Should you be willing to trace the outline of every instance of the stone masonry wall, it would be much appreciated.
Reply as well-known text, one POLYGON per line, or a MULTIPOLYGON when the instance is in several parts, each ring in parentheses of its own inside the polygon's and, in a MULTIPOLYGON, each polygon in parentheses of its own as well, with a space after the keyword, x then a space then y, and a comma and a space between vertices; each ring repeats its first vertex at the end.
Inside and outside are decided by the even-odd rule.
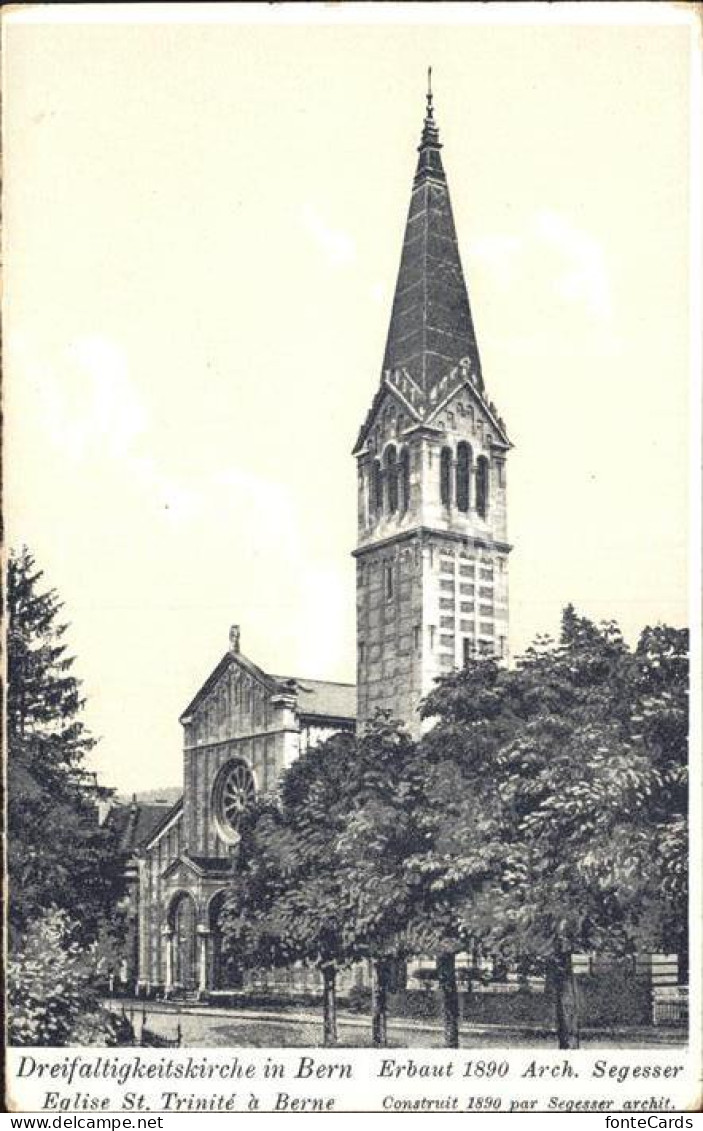
POLYGON ((358 481, 359 485, 357 569, 357 659, 358 723, 362 727, 380 706, 405 721, 416 734, 420 729, 418 706, 438 676, 462 665, 469 654, 491 654, 508 661, 508 565, 505 446, 489 417, 464 386, 432 417, 431 426, 413 427, 390 393, 382 400, 366 450, 359 454, 358 481), (407 448, 410 469, 408 498, 399 490, 398 508, 392 514, 388 505, 388 484, 385 476, 383 508, 374 505, 373 464, 378 459, 385 470, 389 443, 400 453, 407 448), (461 511, 457 504, 457 447, 461 440, 470 445, 469 511, 461 511), (477 462, 480 456, 488 462, 488 504, 485 516, 477 512, 477 462), (442 449, 449 451, 449 499, 441 498, 442 449))
POLYGON ((419 537, 370 550, 357 563, 357 644, 358 721, 362 724, 372 718, 378 708, 389 710, 397 717, 409 723, 419 700, 421 689, 422 651, 421 631, 422 617, 422 554, 419 537))

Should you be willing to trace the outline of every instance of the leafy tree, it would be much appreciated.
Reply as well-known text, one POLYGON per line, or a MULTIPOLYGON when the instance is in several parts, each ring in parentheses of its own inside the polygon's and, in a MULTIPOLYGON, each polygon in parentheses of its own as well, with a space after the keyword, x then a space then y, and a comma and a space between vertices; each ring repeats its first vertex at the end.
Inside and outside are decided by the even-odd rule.
POLYGON ((414 777, 415 744, 403 726, 386 712, 380 712, 355 743, 337 804, 341 820, 341 832, 336 841, 337 864, 347 909, 344 939, 348 954, 368 956, 373 962, 372 1002, 372 1039, 375 1046, 387 1044, 387 1005, 394 967, 407 958, 415 947, 414 924, 417 913, 418 886, 416 878, 406 867, 407 857, 417 852, 419 831, 415 819, 415 794, 421 785, 414 777))
POLYGON ((338 805, 354 745, 353 738, 340 734, 305 752, 283 776, 276 801, 268 801, 254 811, 244 827, 238 868, 222 919, 224 948, 238 949, 250 965, 283 966, 298 962, 314 963, 321 971, 323 982, 323 1035, 326 1046, 337 1042, 336 970, 351 957, 346 929, 348 906, 337 859, 336 844, 345 820, 338 805))
POLYGON ((644 629, 635 651, 631 681, 629 730, 633 740, 645 749, 650 760, 656 787, 644 798, 642 817, 643 829, 633 843, 631 852, 639 880, 641 904, 635 926, 635 936, 641 946, 675 951, 679 956, 681 979, 688 978, 688 821, 689 640, 687 631, 660 625, 644 629))
POLYGON ((94 938, 102 918, 111 913, 123 881, 113 833, 98 824, 95 792, 83 762, 95 743, 82 720, 84 702, 65 640, 68 625, 60 622, 61 603, 55 591, 41 588, 42 574, 27 547, 18 552, 10 554, 7 575, 8 650, 7 724, 8 728, 8 870, 10 878, 9 919, 12 935, 16 938, 50 906, 80 912, 80 929, 83 942, 94 938))
POLYGON ((219 919, 223 957, 240 967, 272 969, 289 967, 302 959, 295 940, 287 934, 285 918, 286 903, 292 883, 291 856, 295 843, 291 829, 287 827, 279 796, 264 796, 246 811, 240 829, 241 838, 237 849, 236 864, 219 919))
POLYGON ((336 1041, 335 980, 338 965, 366 956, 374 961, 373 1043, 386 1043, 388 986, 392 961, 414 954, 434 954, 443 1002, 446 1045, 457 1047, 459 1015, 455 955, 483 948, 520 968, 545 971, 554 996, 559 1046, 576 1047, 579 1041, 578 995, 572 967, 572 953, 584 950, 621 954, 675 937, 681 950, 686 901, 686 832, 687 638, 668 628, 647 629, 633 655, 614 623, 597 627, 567 608, 559 642, 541 637, 511 672, 486 658, 441 679, 422 709, 436 724, 416 745, 393 719, 381 714, 357 741, 341 735, 306 753, 283 777, 278 797, 259 806, 245 831, 229 909, 229 935, 254 965, 286 965, 294 961, 316 961, 324 973, 325 1041, 336 1041))
POLYGON ((9 957, 7 971, 8 1012, 8 1036, 10 1044, 35 1046, 88 1045, 115 1045, 128 1042, 120 1020, 101 1008, 98 995, 93 988, 94 956, 78 942, 77 926, 65 913, 54 909, 45 913, 31 925, 19 945, 9 957))
POLYGON ((414 935, 419 949, 436 957, 437 979, 442 996, 445 1046, 459 1047, 459 999, 456 970, 456 954, 462 951, 475 952, 488 929, 475 917, 475 902, 499 870, 502 856, 500 799, 489 767, 497 749, 515 727, 507 696, 507 674, 491 659, 471 661, 466 667, 441 679, 422 705, 423 718, 437 718, 437 724, 425 734, 417 747, 413 771, 415 823, 418 831, 416 851, 406 858, 405 869, 415 877, 414 935))
MULTIPOLYGON (((572 953, 585 950, 619 953, 631 952, 644 937, 643 922, 651 925, 655 888, 663 876, 666 850, 683 864, 681 806, 686 787, 680 770, 685 761, 685 661, 680 640, 675 648, 667 634, 648 637, 639 657, 633 657, 614 624, 597 627, 568 608, 564 614, 560 641, 539 640, 513 671, 497 676, 494 719, 490 700, 471 698, 460 675, 442 683, 426 708, 440 717, 430 743, 451 752, 468 778, 479 769, 486 786, 462 819, 454 814, 462 859, 485 869, 458 914, 464 932, 482 934, 494 948, 515 960, 528 956, 545 969, 554 995, 559 1047, 579 1046, 578 994, 572 970, 572 953), (668 687, 653 698, 651 665, 668 687), (662 675, 661 644, 669 656, 668 675, 662 675), (471 731, 485 739, 472 750, 471 731), (676 680, 675 708, 667 683, 676 680), (480 752, 480 764, 471 769, 471 758, 480 752), (470 713, 481 713, 478 728, 470 713)), ((442 885, 450 878, 457 894, 457 851, 438 870, 442 885)), ((672 893, 669 906, 681 908, 683 895, 672 893)))
POLYGON ((381 717, 360 741, 341 734, 306 752, 283 776, 276 800, 266 799, 251 813, 244 827, 237 869, 229 901, 225 930, 232 951, 246 955, 249 965, 279 966, 295 961, 314 962, 322 971, 325 1043, 336 1042, 336 972, 340 966, 364 957, 374 959, 372 1029, 374 1044, 387 1042, 387 1002, 393 959, 408 952, 404 928, 413 905, 402 864, 412 845, 403 791, 403 768, 412 745, 410 738, 390 720, 381 717))
POLYGON ((129 927, 126 907, 118 906, 114 915, 101 921, 95 938, 91 945, 90 950, 93 965, 92 976, 95 984, 114 988, 115 980, 119 978, 120 972, 127 969, 128 955, 128 935, 129 927))
POLYGON ((528 653, 512 677, 515 706, 523 718, 512 739, 498 751, 494 772, 500 788, 504 811, 505 851, 500 882, 502 898, 493 902, 493 934, 513 955, 526 952, 544 964, 555 1001, 559 1047, 579 1047, 579 1002, 571 963, 574 951, 625 949, 627 909, 632 878, 611 868, 617 837, 649 781, 648 760, 630 743, 626 732, 628 651, 615 625, 599 629, 569 608, 564 613, 561 638, 556 647, 545 641, 528 653))

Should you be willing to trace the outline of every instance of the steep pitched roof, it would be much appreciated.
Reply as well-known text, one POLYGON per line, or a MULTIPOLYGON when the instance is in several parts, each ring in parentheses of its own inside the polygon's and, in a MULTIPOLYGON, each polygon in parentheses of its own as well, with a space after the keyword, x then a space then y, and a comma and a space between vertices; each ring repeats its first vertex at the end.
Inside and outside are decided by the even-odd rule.
POLYGON ((466 285, 462 269, 447 182, 441 158, 441 145, 434 117, 431 92, 427 92, 427 105, 384 357, 380 384, 357 438, 353 453, 361 452, 386 395, 394 399, 413 425, 431 426, 434 416, 460 388, 465 388, 497 430, 499 445, 511 447, 504 424, 486 393, 466 285))
POLYGON ((170 804, 163 804, 134 802, 130 804, 120 805, 112 809, 105 822, 117 831, 119 852, 130 855, 151 839, 159 827, 174 812, 174 806, 170 804))
POLYGON ((414 383, 427 395, 438 380, 463 359, 469 359, 478 387, 482 387, 480 360, 466 286, 462 269, 446 176, 443 168, 438 130, 434 120, 432 94, 427 95, 427 109, 420 145, 382 370, 405 369, 414 383))

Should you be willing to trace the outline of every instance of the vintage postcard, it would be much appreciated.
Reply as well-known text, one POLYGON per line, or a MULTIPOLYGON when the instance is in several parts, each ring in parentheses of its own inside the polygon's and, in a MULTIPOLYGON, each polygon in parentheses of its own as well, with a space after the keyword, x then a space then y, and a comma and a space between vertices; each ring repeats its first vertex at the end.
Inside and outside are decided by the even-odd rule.
POLYGON ((326 1112, 588 1113, 614 1128, 645 1112, 683 1128, 700 1101, 700 867, 700 711, 700 28, 694 4, 340 4, 15 5, 4 12, 6 805, 6 1107, 13 1112, 82 1113, 88 1126, 164 1127, 173 1113, 326 1112))

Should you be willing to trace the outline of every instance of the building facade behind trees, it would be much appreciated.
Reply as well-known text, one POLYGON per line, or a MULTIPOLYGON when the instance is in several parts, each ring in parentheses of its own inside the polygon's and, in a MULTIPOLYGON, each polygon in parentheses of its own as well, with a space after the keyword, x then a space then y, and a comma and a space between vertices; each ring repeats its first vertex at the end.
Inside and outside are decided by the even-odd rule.
MULTIPOLYGON (((506 456, 510 446, 504 424, 487 395, 460 256, 432 102, 428 98, 380 382, 354 448, 358 468, 357 619, 357 686, 283 677, 266 673, 242 653, 238 628, 232 628, 228 650, 181 716, 184 739, 182 798, 163 815, 141 846, 133 895, 139 911, 135 980, 142 991, 199 993, 242 984, 241 971, 223 959, 218 918, 236 850, 240 815, 256 794, 270 790, 298 753, 335 732, 363 727, 379 708, 388 709, 418 734, 420 702, 437 677, 477 654, 508 655, 508 552, 506 521, 506 456)), ((294 975, 305 989, 310 975, 302 970, 294 975)))

